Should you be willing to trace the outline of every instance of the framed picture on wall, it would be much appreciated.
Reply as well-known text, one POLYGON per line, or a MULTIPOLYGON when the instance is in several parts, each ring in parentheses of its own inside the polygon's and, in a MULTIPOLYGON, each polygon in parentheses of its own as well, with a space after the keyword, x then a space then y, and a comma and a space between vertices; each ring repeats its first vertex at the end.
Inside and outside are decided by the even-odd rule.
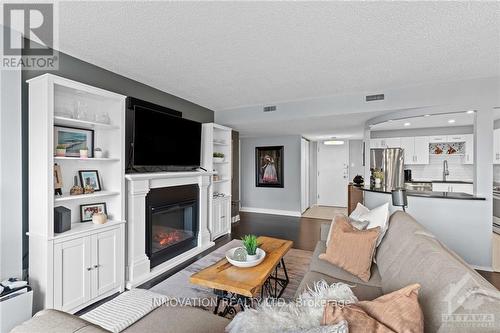
POLYGON ((284 187, 283 170, 284 146, 269 146, 265 147, 256 147, 256 187, 273 187, 282 188, 284 187))
POLYGON ((107 214, 107 210, 106 203, 93 203, 95 204, 90 204, 80 205, 80 212, 81 222, 87 222, 92 221, 92 216, 97 213, 102 213, 107 214))

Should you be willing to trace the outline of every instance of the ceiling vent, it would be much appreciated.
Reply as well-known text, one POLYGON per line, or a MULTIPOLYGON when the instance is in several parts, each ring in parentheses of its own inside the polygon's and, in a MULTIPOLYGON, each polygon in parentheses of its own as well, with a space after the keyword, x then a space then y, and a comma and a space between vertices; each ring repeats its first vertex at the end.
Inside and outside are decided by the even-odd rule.
POLYGON ((384 100, 384 94, 377 94, 375 95, 369 95, 365 96, 366 102, 382 100, 384 100))
POLYGON ((273 112, 277 110, 277 108, 274 104, 273 106, 266 106, 263 108, 263 112, 273 112))

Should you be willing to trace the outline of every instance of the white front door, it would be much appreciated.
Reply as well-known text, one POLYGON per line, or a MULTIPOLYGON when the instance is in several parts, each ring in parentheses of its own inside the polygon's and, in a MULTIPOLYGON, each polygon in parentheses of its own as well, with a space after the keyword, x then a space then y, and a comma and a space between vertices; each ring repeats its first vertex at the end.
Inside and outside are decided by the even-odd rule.
POLYGON ((317 160, 318 176, 317 180, 318 200, 317 199, 318 205, 345 207, 347 206, 348 167, 348 141, 345 141, 343 145, 326 145, 322 142, 318 142, 318 153, 317 160))

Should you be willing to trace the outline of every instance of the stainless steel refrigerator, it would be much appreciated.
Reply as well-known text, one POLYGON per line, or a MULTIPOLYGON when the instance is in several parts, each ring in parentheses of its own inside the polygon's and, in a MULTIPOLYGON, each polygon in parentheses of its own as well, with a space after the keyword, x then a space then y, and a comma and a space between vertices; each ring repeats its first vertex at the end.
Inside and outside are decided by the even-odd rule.
POLYGON ((371 170, 377 169, 384 172, 384 179, 383 183, 387 191, 398 188, 404 188, 404 151, 400 148, 389 148, 383 149, 375 148, 370 150, 370 166, 371 170))

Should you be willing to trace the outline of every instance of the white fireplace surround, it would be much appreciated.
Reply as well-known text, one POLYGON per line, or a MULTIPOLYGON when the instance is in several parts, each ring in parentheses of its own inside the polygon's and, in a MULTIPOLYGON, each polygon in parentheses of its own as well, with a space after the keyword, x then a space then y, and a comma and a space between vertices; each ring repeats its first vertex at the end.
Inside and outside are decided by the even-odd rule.
POLYGON ((131 289, 169 270, 213 246, 214 242, 210 241, 209 220, 211 215, 209 207, 209 188, 212 173, 201 171, 191 172, 169 172, 126 174, 127 184, 127 263, 126 288, 131 289), (184 185, 197 184, 199 188, 199 210, 198 219, 199 227, 198 246, 151 269, 149 259, 146 253, 145 237, 146 221, 146 196, 151 189, 184 185))

